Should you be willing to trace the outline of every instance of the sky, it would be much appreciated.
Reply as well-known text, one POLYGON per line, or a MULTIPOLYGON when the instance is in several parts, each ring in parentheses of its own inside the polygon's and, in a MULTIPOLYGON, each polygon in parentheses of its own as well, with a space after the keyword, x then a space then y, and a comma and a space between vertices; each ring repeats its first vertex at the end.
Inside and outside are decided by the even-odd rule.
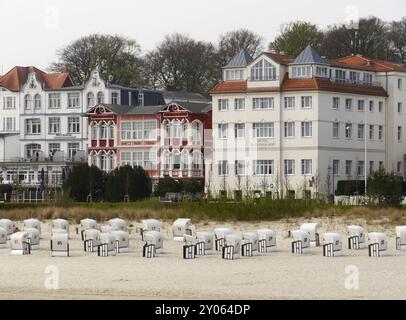
POLYGON ((306 20, 325 28, 330 25, 347 21, 354 18, 375 15, 386 21, 399 20, 402 16, 406 16, 406 0, 341 0, 337 1, 317 0, 286 0, 282 1, 262 0, 148 0, 100 0, 96 1, 86 0, 0 0, 0 74, 4 74, 14 66, 29 66, 33 65, 45 70, 51 62, 57 61, 56 51, 76 39, 92 33, 101 33, 118 34, 134 39, 141 45, 143 53, 154 48, 166 35, 175 32, 184 33, 198 40, 216 42, 220 34, 240 28, 247 28, 261 35, 264 39, 266 44, 273 40, 278 34, 281 24, 297 20, 306 20))

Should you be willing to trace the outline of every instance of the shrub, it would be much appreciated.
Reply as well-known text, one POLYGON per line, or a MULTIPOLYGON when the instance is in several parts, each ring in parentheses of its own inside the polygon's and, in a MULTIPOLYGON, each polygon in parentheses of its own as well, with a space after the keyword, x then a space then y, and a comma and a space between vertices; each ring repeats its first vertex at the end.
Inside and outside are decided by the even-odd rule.
POLYGON ((165 178, 159 180, 158 184, 155 191, 156 196, 164 197, 167 193, 177 193, 182 191, 182 184, 174 179, 170 177, 163 177, 165 178))
POLYGON ((368 179, 368 195, 372 198, 377 201, 378 205, 391 206, 399 206, 401 202, 402 194, 402 183, 399 176, 392 172, 388 173, 383 170, 379 170, 374 172, 368 179))
POLYGON ((365 181, 363 180, 341 180, 337 182, 337 184, 336 195, 341 196, 343 196, 364 195, 365 191, 365 181))

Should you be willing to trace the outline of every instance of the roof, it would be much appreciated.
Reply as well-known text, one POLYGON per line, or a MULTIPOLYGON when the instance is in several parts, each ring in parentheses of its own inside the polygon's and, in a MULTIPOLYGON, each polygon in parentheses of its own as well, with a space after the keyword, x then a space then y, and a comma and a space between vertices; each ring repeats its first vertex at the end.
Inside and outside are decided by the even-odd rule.
POLYGON ((292 55, 288 55, 279 53, 267 52, 265 52, 264 54, 279 64, 284 65, 288 65, 293 62, 293 60, 296 58, 292 55))
POLYGON ((316 51, 309 44, 296 58, 291 64, 291 65, 295 65, 312 64, 326 65, 326 63, 316 51))
POLYGON ((368 86, 333 82, 325 78, 316 78, 318 77, 299 79, 290 79, 287 72, 280 87, 254 88, 247 88, 247 81, 237 82, 222 82, 212 89, 210 93, 215 94, 245 93, 256 92, 276 92, 299 91, 310 91, 315 90, 346 93, 353 94, 358 94, 378 96, 386 97, 388 96, 385 90, 381 87, 368 86))
POLYGON ((137 91, 141 91, 144 93, 161 93, 160 91, 156 90, 148 89, 137 87, 133 87, 123 86, 115 84, 110 84, 106 87, 113 89, 122 90, 137 91))
POLYGON ((244 67, 251 63, 254 59, 252 57, 245 49, 241 49, 238 54, 234 56, 232 60, 223 68, 231 68, 244 67))
POLYGON ((346 66, 349 68, 354 68, 356 67, 365 70, 379 72, 393 71, 406 72, 406 66, 390 61, 386 61, 374 58, 367 57, 362 55, 355 55, 336 59, 335 62, 346 66))
POLYGON ((178 103, 178 104, 192 113, 206 113, 210 111, 211 109, 211 103, 207 102, 202 103, 188 102, 181 102, 183 103, 178 103))
POLYGON ((70 76, 69 72, 51 73, 46 73, 41 70, 37 68, 32 66, 26 67, 16 66, 4 75, 0 77, 0 87, 3 87, 11 91, 16 92, 20 91, 22 87, 26 82, 30 73, 35 73, 37 80, 43 83, 44 89, 59 89, 65 87, 69 87, 73 86, 70 76))
POLYGON ((171 91, 163 90, 161 92, 164 98, 168 103, 173 101, 178 102, 189 102, 187 101, 194 102, 207 102, 209 101, 206 97, 199 93, 186 92, 176 91, 171 91))
MULTIPOLYGON (((165 106, 146 106, 142 107, 138 106, 118 105, 108 104, 102 104, 100 105, 104 106, 111 111, 118 115, 146 115, 155 114, 162 110, 165 106)), ((97 107, 96 105, 94 108, 97 107)))

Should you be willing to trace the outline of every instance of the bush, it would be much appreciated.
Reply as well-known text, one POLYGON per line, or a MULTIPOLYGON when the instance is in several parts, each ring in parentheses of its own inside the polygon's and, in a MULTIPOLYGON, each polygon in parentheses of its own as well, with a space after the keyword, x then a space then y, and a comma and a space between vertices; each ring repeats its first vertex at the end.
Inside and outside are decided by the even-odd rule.
POLYGON ((151 195, 152 184, 148 174, 142 167, 121 166, 108 174, 105 189, 105 199, 108 201, 117 202, 124 201, 125 196, 129 196, 129 200, 134 201, 144 199, 151 195))
POLYGON ((188 178, 182 180, 182 191, 189 193, 194 195, 198 193, 202 193, 204 189, 204 185, 203 185, 202 181, 195 178, 188 178))
POLYGON ((91 194, 93 200, 102 200, 104 193, 105 173, 96 167, 95 166, 89 167, 87 163, 83 163, 74 166, 67 174, 67 178, 65 182, 63 187, 65 191, 69 194, 70 198, 76 201, 81 202, 86 202, 89 194, 91 194))
POLYGON ((182 184, 174 179, 170 177, 163 177, 165 178, 159 180, 155 193, 156 196, 165 197, 167 193, 177 193, 182 191, 182 184))
POLYGON ((0 188, 0 201, 3 200, 4 200, 4 194, 7 194, 8 198, 10 197, 13 190, 13 189, 12 185, 2 185, 1 183, 0 188))
POLYGON ((365 191, 365 181, 363 180, 342 180, 337 182, 337 184, 336 195, 341 196, 349 196, 360 195, 364 195, 365 191))
POLYGON ((368 179, 368 195, 372 198, 377 201, 378 205, 391 206, 399 206, 401 202, 402 196, 402 182, 399 176, 392 172, 388 173, 383 170, 379 170, 374 172, 368 179))

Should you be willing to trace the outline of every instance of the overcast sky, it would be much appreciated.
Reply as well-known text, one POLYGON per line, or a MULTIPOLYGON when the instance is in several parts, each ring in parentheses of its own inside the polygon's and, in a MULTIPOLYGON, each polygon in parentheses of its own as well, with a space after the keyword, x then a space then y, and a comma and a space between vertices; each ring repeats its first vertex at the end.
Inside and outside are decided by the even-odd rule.
POLYGON ((298 19, 310 21, 323 28, 329 25, 346 21, 349 17, 375 15, 386 21, 397 20, 406 14, 406 0, 341 0, 337 1, 315 0, 286 0, 282 1, 260 0, 160 0, 100 0, 96 1, 76 0, 0 0, 0 25, 1 29, 0 62, 0 75, 16 65, 26 66, 31 65, 44 69, 52 62, 56 60, 56 50, 77 38, 92 33, 104 33, 119 34, 135 39, 141 45, 144 52, 153 48, 166 34, 174 32, 186 33, 197 40, 216 41, 219 34, 239 28, 248 28, 262 35, 267 43, 277 35, 281 24, 298 19))

